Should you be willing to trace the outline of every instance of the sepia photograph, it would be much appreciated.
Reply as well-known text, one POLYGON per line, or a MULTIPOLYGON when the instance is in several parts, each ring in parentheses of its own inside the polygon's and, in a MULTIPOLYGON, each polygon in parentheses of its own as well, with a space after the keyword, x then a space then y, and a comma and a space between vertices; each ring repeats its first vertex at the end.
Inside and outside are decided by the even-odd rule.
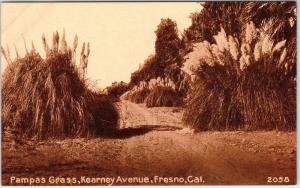
POLYGON ((297 185, 296 76, 296 28, 297 22, 296 1, 230 1, 184 2, 49 2, 1 2, 1 182, 3 186, 32 186, 143 185, 195 185, 199 186, 216 185, 297 185))

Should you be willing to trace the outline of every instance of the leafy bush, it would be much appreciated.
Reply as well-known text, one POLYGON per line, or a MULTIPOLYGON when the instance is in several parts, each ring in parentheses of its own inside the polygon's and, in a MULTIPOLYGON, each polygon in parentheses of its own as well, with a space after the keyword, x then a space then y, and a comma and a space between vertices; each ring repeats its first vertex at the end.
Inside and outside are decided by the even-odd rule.
POLYGON ((167 107, 178 106, 182 104, 182 99, 174 89, 170 87, 157 86, 150 92, 145 101, 146 105, 146 107, 161 107, 165 106, 167 107))
MULTIPOLYGON (((17 131, 16 136, 19 137, 40 139, 74 137, 83 137, 94 136, 101 133, 104 129, 117 127, 118 113, 113 103, 106 96, 95 93, 88 89, 84 79, 84 75, 79 74, 80 70, 75 66, 75 52, 77 45, 77 38, 76 36, 72 50, 67 46, 64 35, 61 42, 61 48, 58 50, 59 37, 57 32, 53 38, 53 45, 50 49, 44 37, 43 41, 46 52, 46 58, 44 59, 32 48, 31 52, 27 52, 26 56, 22 58, 18 57, 15 61, 10 61, 8 53, 1 49, 9 63, 3 74, 2 101, 2 125, 3 131, 10 126, 17 131)), ((83 47, 81 59, 88 58, 83 47)))

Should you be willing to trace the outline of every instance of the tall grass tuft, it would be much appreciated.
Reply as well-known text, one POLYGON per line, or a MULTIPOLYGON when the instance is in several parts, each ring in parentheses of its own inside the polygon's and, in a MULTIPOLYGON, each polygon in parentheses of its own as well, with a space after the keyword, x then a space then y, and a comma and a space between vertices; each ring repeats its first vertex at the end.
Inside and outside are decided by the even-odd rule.
POLYGON ((67 46, 64 35, 61 40, 61 46, 59 50, 59 36, 57 32, 53 36, 53 46, 49 47, 44 36, 43 39, 44 46, 46 53, 46 57, 42 58, 33 47, 31 51, 26 53, 25 57, 21 58, 19 57, 15 60, 9 63, 3 74, 2 101, 2 125, 4 130, 9 127, 16 130, 17 137, 38 139, 76 137, 87 137, 94 136, 101 133, 104 129, 111 128, 116 128, 119 115, 114 105, 107 96, 95 93, 89 89, 83 75, 80 74, 75 62, 75 53, 77 45, 77 36, 75 39, 74 44, 72 49, 67 46))
POLYGON ((206 42, 197 45, 202 48, 198 55, 193 52, 189 55, 194 58, 191 58, 186 61, 183 69, 191 78, 191 88, 188 95, 186 109, 183 120, 186 124, 200 130, 234 130, 239 129, 254 130, 261 129, 294 130, 296 126, 296 87, 295 78, 288 75, 288 66, 291 62, 287 60, 286 53, 285 40, 279 42, 275 44, 270 35, 264 32, 264 28, 257 29, 251 21, 245 28, 244 35, 240 40, 226 34, 223 28, 214 38, 217 43, 213 44, 206 42))
POLYGON ((198 130, 221 130, 238 129, 243 123, 243 119, 240 113, 240 105, 238 100, 233 100, 237 98, 235 94, 236 87, 238 83, 237 78, 234 71, 230 71, 231 66, 223 66, 217 64, 214 66, 205 63, 201 65, 201 70, 199 69, 195 80, 192 87, 189 92, 186 107, 183 118, 183 121, 187 124, 198 130))
POLYGON ((120 82, 113 82, 112 85, 105 88, 104 91, 109 96, 115 101, 120 101, 120 96, 122 95, 129 90, 129 88, 128 84, 122 81, 120 82))
POLYGON ((248 67, 241 76, 240 84, 236 91, 241 105, 241 112, 243 113, 245 128, 253 130, 260 129, 269 130, 273 129, 280 130, 295 130, 296 126, 296 83, 294 79, 285 76, 285 69, 276 67, 275 58, 265 57, 264 58, 248 67))
POLYGON ((143 89, 139 89, 132 92, 128 98, 131 102, 138 103, 144 103, 145 99, 146 99, 150 92, 151 91, 147 88, 141 88, 143 89))
POLYGON ((170 87, 160 86, 156 86, 149 94, 145 100, 146 106, 147 107, 169 107, 178 106, 182 104, 182 99, 174 89, 170 87))
MULTIPOLYGON (((139 84, 128 91, 121 97, 122 99, 129 100, 135 103, 146 103, 146 107, 150 107, 171 106, 178 106, 182 104, 183 99, 183 95, 179 92, 176 89, 176 84, 169 78, 164 78, 159 77, 151 79, 148 81, 143 81, 139 82, 139 84)), ((181 86, 184 87, 183 83, 181 86)))

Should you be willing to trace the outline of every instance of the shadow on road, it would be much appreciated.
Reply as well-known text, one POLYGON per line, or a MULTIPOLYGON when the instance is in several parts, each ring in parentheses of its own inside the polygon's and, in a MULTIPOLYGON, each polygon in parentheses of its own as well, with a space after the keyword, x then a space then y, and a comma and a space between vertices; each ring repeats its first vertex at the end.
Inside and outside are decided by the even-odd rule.
POLYGON ((178 127, 163 125, 142 125, 138 127, 127 128, 115 129, 107 131, 101 134, 101 137, 110 138, 122 138, 120 139, 130 138, 130 137, 142 135, 152 131, 173 131, 183 129, 179 127, 178 127))

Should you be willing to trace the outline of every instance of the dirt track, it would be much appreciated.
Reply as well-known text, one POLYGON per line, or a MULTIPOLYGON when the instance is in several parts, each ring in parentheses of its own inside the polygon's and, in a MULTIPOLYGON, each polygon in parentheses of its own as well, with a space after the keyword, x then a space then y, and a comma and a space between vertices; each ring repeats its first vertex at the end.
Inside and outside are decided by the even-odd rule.
MULTIPOLYGON (((134 104, 127 101, 123 101, 118 104, 121 110, 120 130, 118 134, 107 136, 107 138, 85 139, 69 139, 62 141, 51 141, 18 143, 3 141, 3 184, 10 184, 10 176, 23 177, 77 177, 77 184, 85 182, 80 181, 80 176, 93 177, 114 177, 118 176, 129 177, 137 176, 142 177, 146 176, 153 180, 153 176, 170 177, 192 177, 202 177, 204 181, 197 184, 275 184, 267 182, 268 177, 288 177, 290 181, 286 184, 294 184, 296 176, 296 132, 287 133, 271 131, 245 132, 241 131, 231 132, 208 132, 194 133, 188 129, 184 129, 181 123, 182 109, 178 108, 156 108, 146 109, 143 104, 134 104)), ((163 181, 156 182, 151 183, 163 184, 163 181)))

